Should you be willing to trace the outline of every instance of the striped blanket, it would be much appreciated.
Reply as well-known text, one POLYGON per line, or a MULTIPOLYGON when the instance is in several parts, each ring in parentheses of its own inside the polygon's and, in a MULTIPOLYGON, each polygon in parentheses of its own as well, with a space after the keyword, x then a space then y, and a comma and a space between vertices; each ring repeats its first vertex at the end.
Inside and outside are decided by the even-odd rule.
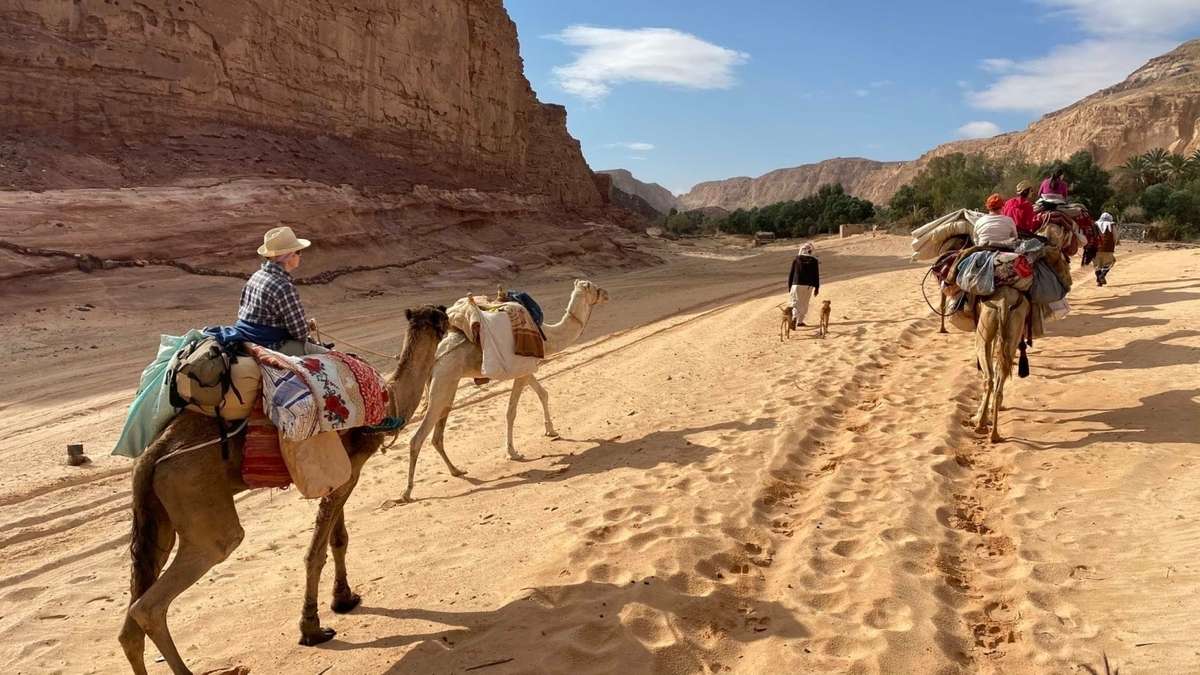
POLYGON ((372 367, 351 355, 332 351, 325 354, 291 357, 257 345, 245 343, 262 371, 263 408, 282 437, 291 441, 300 441, 310 438, 323 431, 337 431, 380 424, 386 412, 388 398, 383 379, 372 367))

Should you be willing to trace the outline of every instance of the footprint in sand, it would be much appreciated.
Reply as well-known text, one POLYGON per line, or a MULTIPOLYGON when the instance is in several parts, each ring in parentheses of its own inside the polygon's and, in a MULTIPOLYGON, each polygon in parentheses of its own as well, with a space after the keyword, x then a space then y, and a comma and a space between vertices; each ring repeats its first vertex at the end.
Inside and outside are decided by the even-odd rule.
POLYGON ((864 622, 868 625, 879 630, 896 631, 900 632, 910 630, 913 626, 913 613, 911 607, 897 600, 890 598, 884 598, 876 601, 871 609, 864 617, 864 622))

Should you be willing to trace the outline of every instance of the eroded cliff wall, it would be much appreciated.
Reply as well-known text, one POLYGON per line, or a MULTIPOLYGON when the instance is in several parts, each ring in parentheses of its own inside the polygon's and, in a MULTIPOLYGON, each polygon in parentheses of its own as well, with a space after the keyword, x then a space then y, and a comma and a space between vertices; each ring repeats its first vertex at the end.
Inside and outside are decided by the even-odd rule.
POLYGON ((601 202, 577 142, 567 134, 563 107, 539 103, 523 74, 515 27, 499 0, 269 0, 222 2, 192 0, 42 0, 0 5, 0 128, 13 164, 0 177, 7 188, 37 188, 164 184, 184 178, 236 175, 268 175, 391 188, 420 183, 447 189, 463 187, 541 195, 570 208, 596 206, 601 202))

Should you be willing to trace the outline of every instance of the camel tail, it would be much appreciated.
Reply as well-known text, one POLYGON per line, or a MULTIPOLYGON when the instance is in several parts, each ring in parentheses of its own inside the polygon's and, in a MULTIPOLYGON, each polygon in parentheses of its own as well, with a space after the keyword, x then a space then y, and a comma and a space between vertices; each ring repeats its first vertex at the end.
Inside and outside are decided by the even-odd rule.
POLYGON ((170 527, 169 522, 164 522, 166 515, 162 503, 154 492, 153 483, 156 465, 170 444, 160 439, 152 444, 138 459, 133 472, 132 493, 132 528, 130 542, 131 570, 131 604, 140 598, 157 578, 159 567, 157 563, 157 550, 160 527, 170 527))

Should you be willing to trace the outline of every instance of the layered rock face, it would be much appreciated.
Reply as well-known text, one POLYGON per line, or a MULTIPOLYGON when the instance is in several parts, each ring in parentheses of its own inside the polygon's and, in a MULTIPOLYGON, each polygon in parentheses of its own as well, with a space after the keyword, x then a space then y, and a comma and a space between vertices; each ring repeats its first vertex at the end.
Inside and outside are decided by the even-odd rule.
POLYGON ((1013 132, 986 139, 957 141, 940 145, 913 162, 881 163, 864 160, 831 160, 817 164, 775 171, 754 179, 742 177, 699 184, 679 200, 689 208, 701 206, 750 207, 809 195, 822 183, 841 182, 849 193, 880 203, 886 202, 898 188, 914 179, 931 158, 954 153, 981 153, 990 157, 1021 156, 1034 163, 1065 158, 1080 150, 1090 151, 1101 165, 1113 169, 1131 156, 1159 147, 1186 155, 1200 148, 1200 40, 1192 40, 1163 56, 1152 59, 1119 84, 1096 93, 1064 109, 1043 116, 1021 132, 1013 132))
POLYGON ((195 0, 49 0, 31 3, 5 3, 0 9, 0 127, 11 164, 0 178, 10 189, 165 184, 191 177, 267 175, 392 188, 421 184, 446 189, 466 187, 542 196, 551 203, 569 207, 597 207, 601 201, 577 142, 566 133, 564 108, 538 102, 523 74, 515 27, 499 0, 268 0, 220 3, 195 0))
POLYGON ((714 206, 729 210, 762 206, 782 201, 797 200, 815 193, 822 184, 841 183, 849 194, 862 197, 864 181, 876 171, 896 166, 900 163, 889 163, 860 158, 835 158, 818 163, 776 170, 756 178, 742 177, 700 183, 679 198, 680 208, 687 210, 714 206))
POLYGON ((615 187, 626 194, 635 196, 643 200, 660 214, 667 214, 673 208, 677 208, 677 197, 666 188, 656 183, 647 183, 637 179, 631 172, 625 169, 600 170, 596 173, 606 174, 610 176, 615 187))

